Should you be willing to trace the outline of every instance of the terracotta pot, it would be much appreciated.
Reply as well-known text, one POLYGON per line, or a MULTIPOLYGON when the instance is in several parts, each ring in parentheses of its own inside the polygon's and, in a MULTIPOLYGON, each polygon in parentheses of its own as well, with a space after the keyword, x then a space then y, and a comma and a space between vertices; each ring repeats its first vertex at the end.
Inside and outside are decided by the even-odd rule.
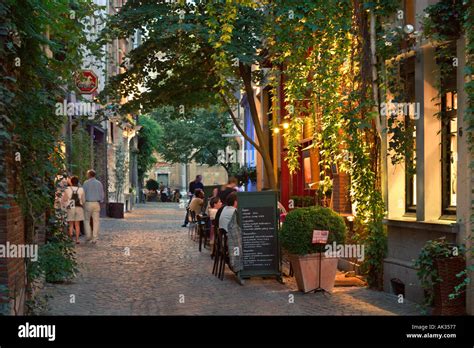
POLYGON ((433 315, 465 315, 466 300, 465 291, 458 297, 454 299, 449 299, 449 294, 454 293, 454 287, 462 282, 465 277, 456 277, 457 274, 464 270, 466 266, 466 262, 464 258, 460 256, 455 257, 445 258, 439 259, 435 259, 435 267, 439 276, 442 280, 441 282, 434 285, 434 306, 433 315))
POLYGON ((124 218, 124 203, 117 203, 113 202, 115 203, 108 203, 108 216, 114 218, 124 218))
POLYGON ((319 267, 320 257, 319 253, 316 253, 302 256, 298 255, 289 255, 289 257, 294 273, 299 290, 305 292, 313 290, 318 286, 331 293, 334 287, 337 270, 338 258, 327 258, 322 254, 321 277, 321 284, 319 284, 319 267))

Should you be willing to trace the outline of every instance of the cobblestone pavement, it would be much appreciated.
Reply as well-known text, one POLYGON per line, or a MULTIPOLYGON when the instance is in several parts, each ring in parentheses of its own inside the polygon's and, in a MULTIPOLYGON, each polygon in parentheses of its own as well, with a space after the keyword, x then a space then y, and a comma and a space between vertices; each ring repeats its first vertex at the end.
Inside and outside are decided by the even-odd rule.
POLYGON ((185 211, 174 204, 149 203, 137 207, 123 219, 102 218, 100 239, 96 246, 81 244, 77 246, 77 255, 80 266, 80 275, 70 284, 48 284, 42 292, 53 296, 49 301, 49 315, 414 315, 420 312, 413 303, 399 304, 396 296, 359 287, 337 287, 331 295, 317 294, 304 294, 298 292, 293 278, 284 277, 285 284, 280 284, 274 279, 253 278, 246 281, 244 286, 238 285, 232 273, 227 269, 224 281, 218 280, 212 273, 212 262, 207 249, 200 253, 196 242, 190 241, 187 228, 180 227, 185 211), (293 296, 294 303, 289 302, 293 296))

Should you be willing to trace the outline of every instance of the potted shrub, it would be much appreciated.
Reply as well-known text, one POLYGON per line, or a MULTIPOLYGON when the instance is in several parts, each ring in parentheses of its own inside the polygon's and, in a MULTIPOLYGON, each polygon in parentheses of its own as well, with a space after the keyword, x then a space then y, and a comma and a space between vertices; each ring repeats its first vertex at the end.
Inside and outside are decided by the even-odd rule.
POLYGON ((313 245, 312 240, 313 230, 328 230, 329 234, 327 243, 331 244, 334 242, 341 244, 345 242, 346 226, 342 217, 329 208, 314 206, 315 207, 299 208, 293 210, 288 213, 282 227, 280 234, 281 247, 288 252, 299 290, 305 292, 315 289, 319 284, 319 264, 320 256, 322 257, 321 272, 321 282, 320 286, 327 291, 332 291, 335 281, 338 259, 334 257, 329 258, 324 256, 325 245, 313 245), (323 255, 319 255, 322 251, 323 255))
POLYGON ((420 254, 414 265, 417 270, 417 274, 420 280, 421 285, 425 292, 425 306, 434 306, 432 314, 437 315, 461 315, 465 314, 465 304, 466 298, 464 293, 454 296, 455 292, 457 286, 464 281, 466 262, 464 256, 464 247, 449 243, 443 238, 428 241, 422 249, 420 254))
POLYGON ((124 218, 124 203, 120 201, 122 195, 124 190, 127 169, 128 167, 126 160, 126 154, 123 145, 117 147, 116 153, 115 170, 115 202, 108 203, 108 208, 109 216, 113 218, 124 218))
POLYGON ((147 201, 156 202, 158 201, 157 196, 158 198, 157 190, 158 192, 159 186, 159 185, 157 181, 153 179, 150 179, 147 181, 145 186, 148 192, 146 197, 147 201))

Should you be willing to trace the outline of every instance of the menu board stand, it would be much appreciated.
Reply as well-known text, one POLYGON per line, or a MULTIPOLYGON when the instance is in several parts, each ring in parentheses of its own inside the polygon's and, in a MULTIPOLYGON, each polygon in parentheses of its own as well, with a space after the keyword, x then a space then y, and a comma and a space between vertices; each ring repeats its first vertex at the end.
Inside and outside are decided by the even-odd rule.
POLYGON ((281 267, 281 255, 278 237, 279 223, 279 216, 277 206, 277 191, 263 191, 261 192, 238 192, 238 222, 241 228, 242 236, 242 247, 243 269, 236 274, 238 282, 241 283, 243 279, 247 279, 253 277, 276 277, 279 282, 283 283, 281 267))
POLYGON ((326 290, 321 287, 321 275, 322 269, 321 270, 322 261, 322 252, 320 252, 319 255, 319 262, 318 285, 315 289, 305 292, 305 294, 313 292, 313 293, 322 292, 324 295, 328 293, 326 290))
MULTIPOLYGON (((314 230, 313 235, 312 244, 319 245, 325 245, 327 241, 329 231, 314 230)), ((318 292, 322 292, 325 296, 325 294, 329 294, 329 292, 322 288, 321 285, 322 262, 322 250, 319 254, 319 259, 318 286, 314 289, 307 292, 305 294, 312 292, 316 293, 318 292)))

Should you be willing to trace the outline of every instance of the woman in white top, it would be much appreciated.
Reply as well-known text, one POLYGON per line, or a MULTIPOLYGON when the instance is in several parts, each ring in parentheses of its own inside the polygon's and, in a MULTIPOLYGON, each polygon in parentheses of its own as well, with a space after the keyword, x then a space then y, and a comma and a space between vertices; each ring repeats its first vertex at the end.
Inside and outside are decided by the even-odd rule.
POLYGON ((71 184, 64 192, 62 199, 63 203, 67 206, 67 221, 69 222, 69 226, 68 233, 71 238, 73 237, 73 229, 75 229, 76 239, 76 244, 80 244, 79 240, 80 228, 80 222, 84 220, 84 211, 83 207, 85 203, 85 193, 82 187, 78 186, 79 182, 78 178, 74 176, 70 178, 71 184))

